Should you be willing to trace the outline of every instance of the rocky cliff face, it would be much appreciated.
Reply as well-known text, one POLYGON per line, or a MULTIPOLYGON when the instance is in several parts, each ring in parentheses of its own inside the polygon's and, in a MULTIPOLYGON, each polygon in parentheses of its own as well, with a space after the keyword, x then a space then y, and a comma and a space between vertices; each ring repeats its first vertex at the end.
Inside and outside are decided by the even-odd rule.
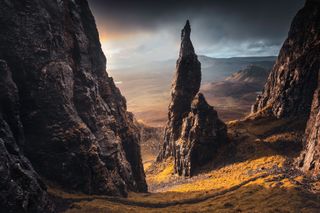
POLYGON ((171 94, 172 99, 169 106, 168 121, 165 130, 164 143, 162 149, 159 154, 157 160, 160 161, 168 157, 173 156, 175 160, 175 170, 178 174, 187 176, 191 175, 196 165, 200 165, 205 163, 213 156, 216 149, 226 138, 226 128, 223 122, 219 121, 216 111, 210 106, 206 102, 202 94, 198 94, 201 82, 201 65, 194 50, 190 37, 191 29, 188 20, 181 34, 181 45, 179 57, 177 61, 176 71, 172 87, 171 94))
MULTIPOLYGON (((21 123, 21 127, 11 129, 16 141, 20 131, 24 131, 25 143, 20 144, 36 171, 47 179, 60 185, 68 190, 78 190, 88 193, 115 195, 126 195, 128 190, 139 191, 147 190, 140 153, 139 140, 139 133, 135 127, 132 119, 126 110, 126 102, 110 77, 106 74, 106 59, 102 52, 94 19, 91 13, 86 0, 36 0, 24 1, 0 1, 0 58, 12 72, 13 82, 17 86, 21 123)), ((6 144, 7 138, 2 138, 6 144)))
POLYGON ((304 8, 298 12, 292 23, 288 36, 280 51, 279 56, 267 81, 262 94, 258 97, 256 102, 252 109, 254 113, 264 109, 270 109, 276 117, 298 116, 307 117, 310 111, 313 95, 317 85, 316 80, 318 75, 320 58, 319 55, 319 48, 320 42, 319 35, 319 25, 320 21, 319 10, 319 0, 307 0, 304 8))
POLYGON ((0 60, 0 132, 0 204, 0 208, 2 212, 53 212, 53 207, 46 192, 46 188, 33 168, 31 164, 24 156, 19 146, 23 145, 25 141, 24 139, 23 128, 20 118, 19 111, 19 99, 16 86, 12 79, 10 71, 5 61, 0 60))
POLYGON ((218 118, 217 112, 207 103, 204 97, 201 93, 198 93, 193 100, 191 106, 191 110, 183 120, 180 138, 175 142, 175 171, 180 175, 189 176, 193 175, 197 168, 211 160, 218 150, 227 140, 227 129, 225 124, 220 120, 218 118))
POLYGON ((297 161, 299 168, 304 172, 312 176, 320 176, 320 137, 319 133, 320 123, 320 110, 319 99, 320 85, 319 81, 320 63, 320 0, 307 0, 304 7, 298 13, 294 19, 291 26, 288 37, 281 50, 276 63, 269 77, 262 94, 257 98, 257 102, 253 107, 253 112, 257 112, 269 108, 276 117, 281 117, 296 116, 304 118, 309 118, 305 132, 305 141, 303 151, 297 161))
POLYGON ((320 127, 320 75, 319 77, 318 83, 318 87, 315 92, 311 109, 310 117, 309 118, 306 129, 306 140, 304 145, 304 149, 300 156, 297 160, 298 166, 303 172, 311 176, 316 176, 320 177, 320 135, 319 131, 320 127))

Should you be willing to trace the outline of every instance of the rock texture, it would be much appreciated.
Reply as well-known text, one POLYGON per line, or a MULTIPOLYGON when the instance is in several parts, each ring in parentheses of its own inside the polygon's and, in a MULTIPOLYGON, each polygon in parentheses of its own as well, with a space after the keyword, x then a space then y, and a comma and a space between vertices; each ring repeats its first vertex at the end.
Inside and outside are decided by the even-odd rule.
POLYGON ((298 166, 305 174, 316 177, 320 177, 320 131, 319 133, 320 127, 320 75, 318 82, 318 87, 315 92, 310 115, 307 125, 306 130, 306 139, 303 151, 300 156, 297 160, 298 166))
POLYGON ((201 65, 197 58, 190 37, 191 30, 190 25, 188 20, 181 34, 181 45, 179 57, 177 61, 176 67, 176 71, 171 91, 171 101, 169 107, 167 127, 165 130, 164 148, 159 155, 158 159, 162 159, 174 155, 174 142, 179 139, 181 131, 182 121, 185 116, 189 113, 191 107, 191 103, 193 99, 198 92, 200 87, 201 79, 201 65))
POLYGON ((175 144, 175 171, 180 175, 189 176, 193 175, 197 168, 208 162, 222 145, 227 141, 227 129, 225 124, 220 120, 218 118, 217 112, 207 103, 204 97, 201 93, 198 93, 193 100, 191 106, 191 110, 185 118, 183 119, 180 137, 175 144))
POLYGON ((190 176, 194 170, 193 166, 205 164, 213 155, 216 149, 226 139, 226 128, 224 123, 219 120, 216 111, 210 106, 206 102, 202 94, 198 94, 201 82, 201 65, 194 50, 190 37, 191 29, 188 20, 181 34, 181 45, 179 57, 177 61, 176 70, 171 92, 172 99, 169 106, 168 121, 165 129, 164 144, 156 160, 160 161, 169 157, 173 156, 175 160, 175 172, 181 175, 190 176))
POLYGON ((298 167, 304 172, 312 176, 320 176, 320 137, 319 133, 320 125, 320 85, 319 81, 320 63, 320 0, 307 0, 304 7, 298 13, 294 19, 291 26, 288 37, 281 50, 280 54, 264 88, 262 95, 258 97, 256 104, 253 107, 253 112, 257 112, 264 109, 271 109, 272 113, 278 118, 282 117, 295 116, 305 118, 309 118, 305 132, 305 138, 304 147, 300 157, 297 159, 298 167))
MULTIPOLYGON (((128 190, 146 192, 147 188, 140 154, 139 139, 139 132, 133 123, 133 119, 126 110, 126 102, 112 80, 106 72, 106 60, 101 48, 95 22, 86 0, 33 0, 25 1, 13 0, 0 2, 0 59, 6 61, 18 90, 20 115, 25 135, 25 143, 20 145, 36 170, 41 176, 67 189, 89 193, 115 195, 126 195, 128 190)), ((15 135, 22 128, 14 128, 12 131, 15 135)))
POLYGON ((254 113, 264 109, 270 109, 275 116, 278 117, 298 116, 307 117, 310 111, 313 95, 317 85, 316 81, 319 69, 319 63, 320 59, 319 54, 320 40, 319 35, 319 25, 320 21, 319 10, 319 0, 307 0, 304 8, 299 11, 293 21, 287 38, 282 47, 275 65, 270 74, 262 94, 257 99, 256 103, 252 108, 252 112, 254 113))
POLYGON ((16 86, 12 79, 10 71, 5 61, 0 60, 0 133, 0 206, 1 212, 15 213, 22 212, 53 212, 53 207, 48 197, 45 186, 42 182, 30 163, 24 156, 20 148, 24 143, 23 127, 19 115, 19 100, 16 86))

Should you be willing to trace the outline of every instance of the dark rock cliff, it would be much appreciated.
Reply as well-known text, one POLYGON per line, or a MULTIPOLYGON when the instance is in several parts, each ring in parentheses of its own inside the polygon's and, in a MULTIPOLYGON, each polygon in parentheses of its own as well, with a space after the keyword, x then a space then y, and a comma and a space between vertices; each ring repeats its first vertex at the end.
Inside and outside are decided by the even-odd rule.
POLYGON ((257 99, 256 103, 251 110, 255 113, 264 110, 270 110, 274 116, 279 118, 284 117, 296 117, 308 119, 305 132, 304 147, 300 156, 297 160, 297 165, 304 173, 314 177, 320 175, 320 137, 319 133, 320 125, 320 107, 319 100, 320 85, 319 81, 320 63, 320 0, 307 0, 304 7, 298 12, 293 21, 289 32, 288 37, 283 45, 276 63, 268 79, 263 92, 257 99))
MULTIPOLYGON (((67 189, 81 191, 88 193, 116 195, 126 195, 128 190, 145 192, 147 188, 140 154, 139 139, 139 133, 133 123, 132 118, 126 110, 126 102, 112 80, 106 72, 106 60, 101 48, 95 22, 86 0, 25 0, 0 1, 0 59, 4 61, 12 73, 13 82, 17 87, 19 102, 19 115, 21 119, 21 126, 12 128, 13 138, 19 138, 19 131, 24 131, 25 143, 19 144, 37 172, 47 179, 67 189)), ((2 139, 6 143, 6 138, 2 139)))
POLYGON ((188 20, 181 34, 181 45, 179 57, 177 61, 176 70, 171 92, 171 102, 169 106, 168 121, 165 129, 163 146, 156 160, 161 161, 171 156, 174 157, 175 165, 175 172, 181 175, 188 176, 192 175, 197 166, 207 163, 214 155, 220 145, 226 141, 226 127, 224 123, 219 120, 217 113, 212 107, 208 105, 202 94, 198 93, 201 82, 201 65, 194 50, 190 37, 191 29, 188 20))
POLYGON ((306 139, 303 150, 300 156, 297 160, 297 164, 298 168, 308 175, 315 177, 320 177, 320 131, 319 133, 320 127, 320 75, 318 82, 318 87, 315 92, 310 115, 307 125, 305 135, 306 133, 306 139))
POLYGON ((53 207, 48 197, 45 186, 38 175, 34 170, 30 162, 23 155, 22 151, 18 146, 23 146, 24 142, 23 126, 20 119, 18 90, 12 79, 10 71, 5 61, 0 60, 0 133, 0 206, 1 212, 15 213, 24 212, 53 212, 53 207))
POLYGON ((268 78, 267 82, 261 95, 257 99, 256 103, 252 108, 253 113, 266 109, 270 109, 275 116, 279 118, 282 117, 294 116, 307 117, 310 111, 313 95, 317 85, 317 79, 319 68, 320 56, 319 58, 320 33, 319 29, 320 25, 319 6, 319 0, 307 0, 304 8, 298 12, 293 21, 287 38, 282 47, 275 65, 268 78))

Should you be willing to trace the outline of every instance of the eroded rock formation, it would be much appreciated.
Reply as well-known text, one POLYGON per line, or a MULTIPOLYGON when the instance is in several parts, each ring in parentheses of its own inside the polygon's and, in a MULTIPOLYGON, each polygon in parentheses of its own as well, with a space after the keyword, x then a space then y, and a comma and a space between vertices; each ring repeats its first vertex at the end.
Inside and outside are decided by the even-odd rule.
POLYGON ((304 172, 312 176, 320 176, 320 137, 319 133, 320 127, 320 106, 319 102, 320 86, 319 80, 320 64, 320 0, 306 0, 305 6, 298 12, 293 21, 289 32, 288 37, 283 45, 276 63, 268 79, 263 92, 257 99, 256 103, 253 107, 252 112, 258 112, 261 110, 271 110, 272 114, 279 118, 282 117, 296 117, 308 119, 305 132, 304 148, 300 156, 297 160, 298 167, 304 172))
POLYGON ((214 156, 214 153, 219 145, 225 141, 226 137, 226 127, 224 123, 219 120, 216 111, 210 106, 206 102, 202 94, 198 94, 201 82, 201 65, 194 50, 190 37, 191 29, 188 20, 181 34, 181 45, 179 57, 177 61, 176 70, 171 92, 171 102, 169 106, 168 121, 165 130, 164 143, 162 149, 159 154, 157 160, 160 161, 171 156, 175 158, 175 170, 178 174, 187 176, 191 175, 197 165, 201 165, 205 163, 214 156))
POLYGON ((46 191, 46 187, 42 182, 29 161, 24 157, 20 148, 24 143, 23 127, 20 119, 19 110, 19 100, 17 88, 11 77, 11 73, 5 61, 0 60, 0 133, 0 206, 1 212, 15 213, 16 212, 53 212, 53 207, 49 199, 46 191))
POLYGON ((320 20, 319 11, 319 0, 307 0, 304 8, 299 11, 293 21, 287 38, 282 47, 275 65, 272 70, 262 93, 257 99, 256 103, 252 108, 253 113, 266 109, 270 109, 275 116, 279 118, 282 117, 294 116, 307 117, 310 111, 313 95, 317 85, 317 79, 319 68, 319 60, 320 62, 319 51, 320 40, 319 27, 320 20))
POLYGON ((175 144, 175 170, 179 175, 190 176, 194 173, 196 169, 211 160, 214 155, 217 151, 227 140, 227 130, 226 126, 218 117, 218 115, 214 108, 207 103, 204 97, 201 93, 198 93, 193 100, 191 106, 191 110, 185 118, 183 119, 180 137, 175 144))
POLYGON ((171 92, 171 101, 169 106, 167 127, 165 130, 164 148, 159 155, 158 160, 174 155, 174 142, 179 139, 181 131, 182 121, 185 116, 189 113, 191 105, 192 100, 199 90, 201 81, 201 65, 197 58, 190 37, 191 30, 190 25, 188 20, 181 34, 181 45, 179 57, 177 61, 176 67, 176 71, 173 82, 171 92))
POLYGON ((139 139, 139 133, 135 127, 132 119, 126 110, 126 102, 120 92, 106 72, 106 60, 101 48, 95 22, 86 0, 34 0, 26 1, 14 0, 0 2, 0 59, 5 61, 12 74, 14 83, 17 87, 20 110, 19 114, 23 128, 13 128, 12 132, 17 141, 17 132, 24 130, 25 143, 20 145, 35 169, 40 175, 66 189, 98 194, 119 195, 126 195, 128 190, 145 192, 147 188, 140 154, 139 139))

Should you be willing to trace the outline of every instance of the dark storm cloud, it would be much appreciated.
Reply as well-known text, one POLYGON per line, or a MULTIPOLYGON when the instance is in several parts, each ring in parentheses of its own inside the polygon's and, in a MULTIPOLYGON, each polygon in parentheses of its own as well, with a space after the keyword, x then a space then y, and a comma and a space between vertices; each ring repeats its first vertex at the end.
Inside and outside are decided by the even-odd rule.
POLYGON ((108 24, 111 30, 119 32, 124 32, 138 30, 152 30, 164 26, 181 26, 183 21, 188 18, 197 21, 198 24, 197 29, 202 29, 203 38, 211 38, 215 39, 222 38, 238 39, 240 40, 254 38, 258 38, 272 40, 279 42, 287 32, 292 17, 303 4, 303 0, 193 0, 142 0, 138 1, 132 0, 89 0, 91 6, 98 17, 100 23, 104 22, 103 27, 108 28, 108 24))
POLYGON ((277 55, 282 43, 286 37, 293 17, 304 4, 304 0, 182 0, 88 0, 95 16, 103 43, 103 47, 111 64, 135 63, 144 60, 157 60, 169 58, 176 58, 179 49, 180 31, 184 24, 186 19, 190 19, 192 27, 192 39, 197 53, 215 57, 251 56, 272 55, 277 55))

